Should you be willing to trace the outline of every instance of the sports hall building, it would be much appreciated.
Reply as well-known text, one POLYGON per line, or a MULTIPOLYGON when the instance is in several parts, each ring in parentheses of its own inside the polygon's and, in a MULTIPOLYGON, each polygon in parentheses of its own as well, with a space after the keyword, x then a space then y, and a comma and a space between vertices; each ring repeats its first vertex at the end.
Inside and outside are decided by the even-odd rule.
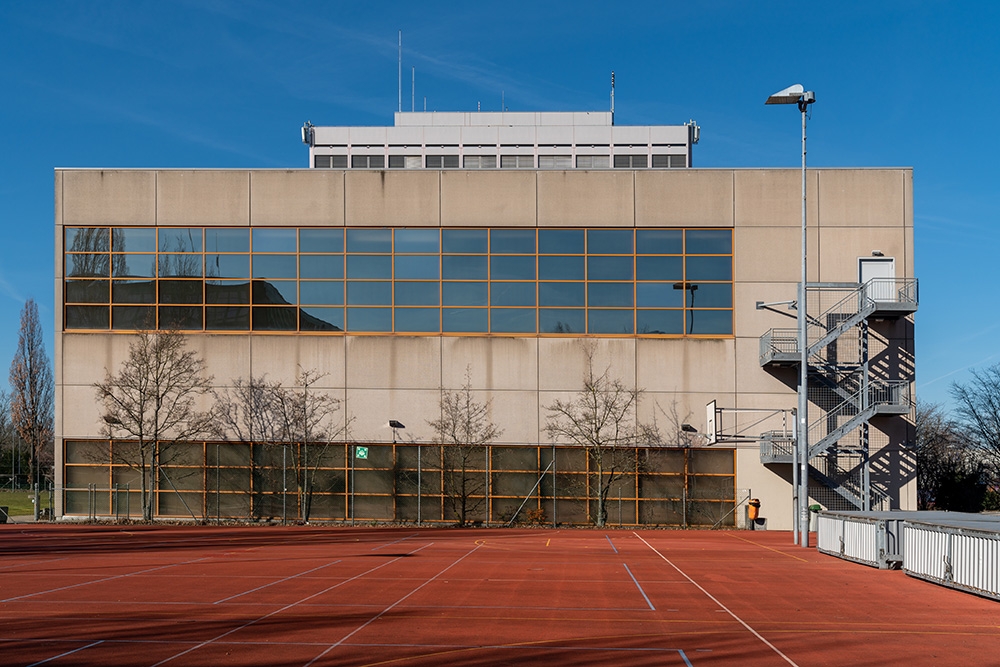
MULTIPOLYGON (((542 523, 587 524, 594 518, 594 464, 584 449, 550 439, 545 427, 554 401, 579 395, 588 366, 641 392, 638 420, 656 423, 662 440, 633 447, 633 464, 607 493, 609 525, 742 525, 746 497, 759 498, 768 528, 791 528, 791 409, 796 406, 797 358, 794 303, 800 271, 801 173, 798 169, 698 169, 691 160, 698 126, 615 126, 610 113, 398 113, 393 127, 303 127, 308 169, 57 169, 55 173, 56 271, 56 513, 69 517, 139 514, 138 475, 117 453, 129 444, 108 439, 93 384, 120 367, 136 328, 182 329, 220 388, 261 375, 294 389, 299 368, 323 375, 311 389, 340 401, 330 417, 347 435, 333 443, 184 442, 157 479, 155 513, 161 517, 227 518, 301 516, 287 461, 314 451, 312 520, 451 522, 447 458, 428 422, 440 417, 442 393, 468 384, 501 432, 469 466, 479 487, 473 520, 496 523, 529 516, 542 523), (706 405, 715 400, 721 438, 713 445, 706 433, 706 405)), ((832 509, 916 509, 916 475, 910 452, 915 302, 911 169, 808 169, 811 501, 832 509)))

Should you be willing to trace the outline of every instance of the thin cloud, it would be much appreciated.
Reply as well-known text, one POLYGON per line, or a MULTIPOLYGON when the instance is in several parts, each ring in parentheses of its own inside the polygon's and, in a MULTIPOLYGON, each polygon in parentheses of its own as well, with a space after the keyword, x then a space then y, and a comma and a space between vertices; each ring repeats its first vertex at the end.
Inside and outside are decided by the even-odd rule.
POLYGON ((976 362, 953 370, 945 374, 926 382, 917 384, 917 390, 926 387, 939 381, 984 363, 996 357, 998 353, 994 353, 976 362))

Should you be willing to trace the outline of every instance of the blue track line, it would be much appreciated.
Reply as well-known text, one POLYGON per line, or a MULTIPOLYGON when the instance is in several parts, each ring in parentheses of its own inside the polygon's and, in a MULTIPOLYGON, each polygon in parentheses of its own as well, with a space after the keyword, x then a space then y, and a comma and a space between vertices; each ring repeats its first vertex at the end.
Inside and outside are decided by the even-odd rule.
POLYGON ((377 550, 397 543, 414 536, 419 535, 419 533, 414 533, 394 541, 386 544, 380 545, 371 549, 371 551, 377 550))
POLYGON ((618 553, 618 550, 617 549, 611 541, 609 536, 607 534, 606 537, 609 543, 616 554, 618 553))
POLYGON ((637 587, 640 592, 643 596, 649 606, 650 609, 655 611, 655 608, 643 590, 639 583, 631 572, 627 565, 623 563, 623 565, 637 587))

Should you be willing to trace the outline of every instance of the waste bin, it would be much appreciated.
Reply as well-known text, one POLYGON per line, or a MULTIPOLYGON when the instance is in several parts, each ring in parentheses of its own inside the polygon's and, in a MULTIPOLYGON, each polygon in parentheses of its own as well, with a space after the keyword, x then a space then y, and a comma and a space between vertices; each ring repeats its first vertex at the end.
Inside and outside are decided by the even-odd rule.
POLYGON ((808 507, 810 513, 809 528, 810 532, 816 532, 818 528, 818 512, 822 510, 822 506, 818 504, 813 504, 808 507))

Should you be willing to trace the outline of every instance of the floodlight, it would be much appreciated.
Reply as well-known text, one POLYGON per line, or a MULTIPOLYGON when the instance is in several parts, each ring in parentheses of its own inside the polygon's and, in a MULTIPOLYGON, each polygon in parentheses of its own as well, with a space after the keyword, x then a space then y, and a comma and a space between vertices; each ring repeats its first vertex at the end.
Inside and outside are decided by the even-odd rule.
POLYGON ((396 420, 389 420, 389 427, 396 429, 397 428, 405 428, 405 425, 400 422, 396 420))

